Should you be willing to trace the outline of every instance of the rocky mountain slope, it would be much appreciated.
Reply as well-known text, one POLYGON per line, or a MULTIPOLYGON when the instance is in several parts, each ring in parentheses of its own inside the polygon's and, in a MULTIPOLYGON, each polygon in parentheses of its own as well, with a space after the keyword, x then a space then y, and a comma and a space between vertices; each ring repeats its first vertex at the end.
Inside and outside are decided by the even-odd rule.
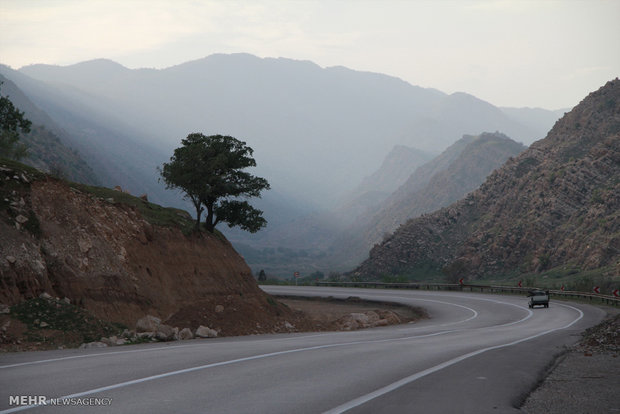
POLYGON ((184 234, 183 229, 191 228, 191 217, 184 211, 164 208, 123 192, 69 183, 43 174, 20 164, 0 161, 0 304, 6 307, 46 294, 52 297, 65 298, 100 319, 133 327, 138 319, 150 314, 164 321, 174 321, 175 326, 196 329, 198 323, 219 330, 221 335, 271 331, 279 329, 291 312, 274 301, 259 289, 246 263, 222 236, 206 234, 184 234))
POLYGON ((385 235, 391 233, 400 225, 410 219, 446 206, 460 199, 480 185, 493 170, 499 167, 509 158, 522 152, 526 147, 512 140, 503 134, 497 133, 484 133, 478 136, 466 135, 452 145, 437 157, 417 168, 404 184, 388 198, 369 212, 367 217, 361 217, 336 240, 332 248, 334 260, 353 266, 364 260, 373 245, 380 242, 385 235))
POLYGON ((551 270, 564 274, 594 269, 603 274, 619 276, 620 267, 620 82, 617 78, 591 94, 555 124, 547 136, 491 174, 482 186, 457 203, 438 211, 407 222, 382 243, 371 250, 369 259, 352 273, 361 278, 373 279, 383 274, 425 275, 446 273, 453 276, 464 275, 471 279, 492 275, 496 276, 532 273, 551 270))

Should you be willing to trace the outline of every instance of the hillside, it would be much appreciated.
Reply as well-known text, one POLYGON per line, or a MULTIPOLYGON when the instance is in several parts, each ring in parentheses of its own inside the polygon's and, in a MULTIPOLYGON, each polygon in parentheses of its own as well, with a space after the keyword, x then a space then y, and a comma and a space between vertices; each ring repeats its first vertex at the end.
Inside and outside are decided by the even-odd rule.
POLYGON ((466 135, 452 145, 438 156, 416 169, 402 186, 374 209, 368 217, 360 218, 335 241, 333 248, 335 260, 342 261, 352 266, 364 260, 373 245, 380 242, 385 235, 391 233, 400 225, 410 219, 446 206, 462 198, 468 193, 476 189, 494 169, 498 168, 509 158, 517 155, 527 148, 499 132, 474 136, 466 135))
MULTIPOLYGON (((463 93, 449 95, 433 89, 416 86, 387 75, 357 71, 341 67, 322 68, 312 62, 278 58, 260 58, 246 54, 217 54, 164 69, 129 69, 109 60, 100 59, 68 66, 31 65, 14 72, 2 67, 4 74, 15 81, 38 104, 67 129, 78 119, 85 120, 75 134, 86 128, 93 129, 83 140, 105 152, 110 152, 116 148, 103 142, 106 135, 121 136, 151 152, 167 154, 190 132, 227 133, 245 141, 255 150, 260 174, 270 180, 274 189, 303 204, 332 208, 341 195, 349 192, 378 167, 385 156, 397 144, 437 153, 451 144, 450 137, 487 130, 501 130, 515 139, 528 143, 547 132, 546 128, 531 127, 523 119, 516 121, 495 106, 463 93)), ((129 183, 119 181, 115 183, 133 189, 129 183)), ((110 159, 125 155, 115 152, 110 159)))
POLYGON ((0 303, 2 308, 38 298, 42 294, 60 298, 104 321, 119 323, 131 328, 146 315, 153 315, 178 327, 196 329, 201 324, 217 330, 223 335, 269 332, 283 328, 285 318, 294 323, 295 319, 290 310, 279 305, 259 289, 247 265, 226 240, 220 235, 190 233, 192 218, 184 211, 164 208, 123 192, 71 183, 51 177, 17 163, 0 160, 0 303))
POLYGON ((25 113, 25 117, 32 122, 31 132, 27 134, 21 134, 20 141, 28 146, 28 156, 21 161, 26 164, 42 170, 61 175, 73 181, 90 184, 98 184, 99 180, 90 166, 85 162, 77 151, 69 147, 66 135, 52 120, 49 116, 34 105, 13 82, 0 75, 0 81, 2 85, 2 95, 7 96, 19 110, 25 113))
POLYGON ((369 259, 352 273, 361 278, 372 279, 384 274, 420 275, 442 275, 442 270, 453 277, 464 274, 469 280, 487 276, 505 276, 553 271, 557 275, 593 271, 610 276, 619 276, 620 239, 620 82, 617 78, 591 94, 555 124, 547 136, 491 174, 482 186, 457 203, 438 211, 407 222, 382 243, 371 250, 369 259))

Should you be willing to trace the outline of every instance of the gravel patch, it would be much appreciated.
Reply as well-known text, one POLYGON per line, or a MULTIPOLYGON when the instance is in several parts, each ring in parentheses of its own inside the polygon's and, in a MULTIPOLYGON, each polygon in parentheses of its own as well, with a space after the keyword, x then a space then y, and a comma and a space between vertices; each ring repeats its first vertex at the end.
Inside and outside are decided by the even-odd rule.
POLYGON ((521 409, 524 413, 533 414, 570 414, 574 413, 585 414, 620 413, 620 314, 609 318, 600 324, 584 332, 582 340, 568 352, 559 358, 555 367, 536 390, 529 395, 521 409))

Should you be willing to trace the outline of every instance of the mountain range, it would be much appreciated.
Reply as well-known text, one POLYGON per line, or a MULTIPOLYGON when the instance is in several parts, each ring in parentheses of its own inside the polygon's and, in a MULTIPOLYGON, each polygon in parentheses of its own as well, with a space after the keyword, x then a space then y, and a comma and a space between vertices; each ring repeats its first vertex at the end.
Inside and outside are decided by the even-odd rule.
MULTIPOLYGON (((183 138, 193 132, 229 134, 246 142, 253 148, 258 166, 255 173, 268 179, 272 188, 257 204, 273 227, 286 226, 311 214, 321 214, 354 199, 356 191, 376 179, 382 183, 375 194, 364 190, 370 204, 379 202, 407 179, 407 172, 415 170, 416 164, 381 177, 373 177, 390 152, 406 147, 429 158, 442 152, 464 134, 477 135, 484 131, 499 131, 527 145, 543 137, 558 116, 558 110, 499 108, 465 93, 446 94, 437 90, 412 85, 395 77, 337 67, 323 68, 311 62, 277 58, 260 58, 247 54, 217 55, 163 69, 129 69, 109 60, 101 59, 68 66, 33 65, 16 70, 0 65, 0 73, 12 82, 63 131, 64 144, 75 149, 90 166, 102 184, 111 187, 119 185, 135 194, 147 193, 150 199, 160 204, 188 208, 179 193, 166 190, 158 180, 157 167, 167 160, 183 138)), ((254 244, 253 236, 223 229, 237 247, 238 243, 254 244)), ((315 244, 316 240, 308 240, 308 246, 315 244)))
POLYGON ((510 159, 500 168, 494 171, 479 188, 452 205, 409 221, 371 250, 370 257, 352 273, 354 278, 375 279, 385 275, 402 275, 414 279, 420 275, 443 275, 454 280, 462 277, 473 280, 483 277, 505 277, 544 273, 549 277, 558 277, 585 272, 611 277, 620 277, 620 81, 616 78, 591 94, 557 122, 545 138, 536 142, 518 156, 510 159))

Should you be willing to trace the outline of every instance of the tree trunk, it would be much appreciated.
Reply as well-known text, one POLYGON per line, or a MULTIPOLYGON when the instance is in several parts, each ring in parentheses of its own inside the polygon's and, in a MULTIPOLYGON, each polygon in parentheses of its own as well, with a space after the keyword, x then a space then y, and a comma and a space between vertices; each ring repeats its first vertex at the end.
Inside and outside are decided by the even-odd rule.
POLYGON ((205 226, 208 232, 213 233, 215 227, 213 206, 214 202, 207 202, 206 205, 207 210, 207 214, 205 222, 205 226))

